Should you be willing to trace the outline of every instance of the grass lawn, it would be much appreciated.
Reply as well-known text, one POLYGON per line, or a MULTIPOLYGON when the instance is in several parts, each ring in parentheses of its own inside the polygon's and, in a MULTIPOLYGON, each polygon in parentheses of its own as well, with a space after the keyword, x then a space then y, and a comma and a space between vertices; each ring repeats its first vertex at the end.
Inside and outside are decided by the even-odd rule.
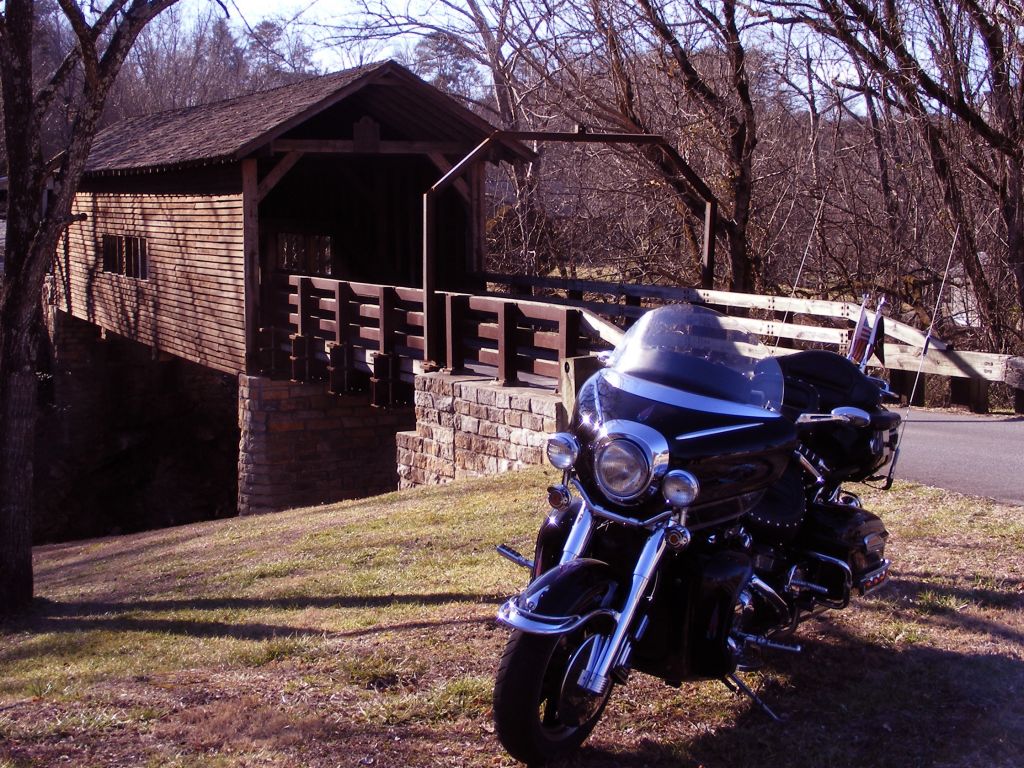
MULTIPOLYGON (((122 537, 41 547, 36 550, 37 602, 30 617, 0 625, 0 766, 511 766, 492 733, 490 702, 493 675, 507 632, 492 622, 498 602, 522 586, 526 574, 492 553, 501 541, 530 553, 549 475, 534 471, 262 517, 225 520, 122 537)), ((865 504, 881 513, 892 533, 888 553, 896 564, 890 588, 801 627, 802 655, 778 654, 767 669, 746 679, 787 721, 778 725, 716 682, 686 684, 678 691, 638 674, 615 694, 602 722, 571 766, 808 766, 1023 766, 1024 757, 1024 510, 904 484, 888 494, 868 493, 865 504)))

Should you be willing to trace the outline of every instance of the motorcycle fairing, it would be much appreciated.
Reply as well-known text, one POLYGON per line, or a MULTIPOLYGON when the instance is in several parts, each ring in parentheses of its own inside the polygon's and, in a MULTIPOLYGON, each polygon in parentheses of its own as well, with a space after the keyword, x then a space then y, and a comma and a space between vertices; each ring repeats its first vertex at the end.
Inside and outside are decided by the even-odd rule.
MULTIPOLYGON (((572 427, 580 441, 592 445, 598 440, 603 426, 609 421, 634 422, 656 430, 668 441, 671 467, 686 469, 699 478, 701 495, 691 509, 694 524, 705 517, 710 520, 741 514, 760 497, 758 492, 779 477, 786 468, 797 440, 794 425, 777 413, 758 407, 679 390, 612 370, 597 372, 584 384, 578 397, 572 427)), ((584 482, 594 485, 593 450, 582 451, 576 470, 584 482)))

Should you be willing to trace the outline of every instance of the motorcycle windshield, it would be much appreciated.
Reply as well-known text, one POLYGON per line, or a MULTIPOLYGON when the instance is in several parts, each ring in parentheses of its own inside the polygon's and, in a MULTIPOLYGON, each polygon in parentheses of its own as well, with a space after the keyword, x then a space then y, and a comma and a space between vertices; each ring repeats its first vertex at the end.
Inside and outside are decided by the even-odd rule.
POLYGON ((764 345, 732 319, 700 306, 681 304, 662 307, 646 313, 629 329, 608 360, 610 369, 644 380, 703 396, 778 412, 783 402, 783 375, 779 364, 764 345))

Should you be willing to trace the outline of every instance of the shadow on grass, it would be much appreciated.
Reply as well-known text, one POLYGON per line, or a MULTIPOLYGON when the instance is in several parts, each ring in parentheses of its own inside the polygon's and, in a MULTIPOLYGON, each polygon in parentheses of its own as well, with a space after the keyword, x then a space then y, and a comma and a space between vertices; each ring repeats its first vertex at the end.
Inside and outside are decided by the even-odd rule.
POLYGON ((175 547, 195 541, 197 534, 189 525, 176 529, 161 529, 122 536, 112 536, 86 540, 39 545, 33 548, 36 561, 34 568, 37 582, 51 581, 56 577, 76 574, 105 566, 127 563, 147 562, 145 555, 162 552, 169 556, 176 555, 175 547), (122 541, 131 541, 130 547, 115 546, 122 541))
MULTIPOLYGON (((382 624, 346 632, 327 632, 314 628, 276 624, 132 615, 183 611, 336 609, 385 608, 404 605, 436 606, 451 603, 470 603, 492 606, 504 600, 506 596, 465 593, 433 593, 350 597, 346 596, 267 598, 213 598, 133 601, 127 602, 98 601, 59 602, 37 597, 30 615, 0 625, 4 631, 36 634, 98 630, 117 631, 161 632, 196 637, 218 637, 252 640, 262 640, 283 637, 353 637, 384 631, 399 631, 465 623, 480 623, 491 619, 493 611, 486 617, 452 621, 426 621, 401 624, 382 624)), ((0 660, 11 658, 0 651, 0 660)))
MULTIPOLYGON (((1007 656, 967 652, 961 653, 920 646, 895 649, 863 641, 833 626, 824 630, 829 642, 809 641, 800 657, 773 656, 769 667, 780 674, 785 684, 768 682, 758 692, 784 720, 777 724, 751 703, 738 717, 691 740, 681 741, 654 733, 631 751, 593 745, 561 764, 559 768, 719 768, 766 765, 776 768, 883 768, 938 768, 1020 768, 1024 763, 1024 722, 1018 700, 1024 685, 1024 660, 1007 656)), ((700 723, 700 711, 686 705, 684 687, 678 695, 666 689, 665 696, 682 695, 680 717, 700 723)))
MULTIPOLYGON (((973 606, 1020 612, 1024 610, 1024 595, 1019 592, 976 587, 961 587, 929 581, 933 574, 915 574, 903 575, 889 587, 886 600, 865 602, 862 607, 870 611, 884 611, 894 607, 907 612, 907 616, 920 623, 957 629, 1002 639, 1024 647, 1024 633, 996 619, 983 617, 947 606, 973 606), (901 598, 908 603, 893 602, 892 597, 901 598)), ((1009 580, 1008 587, 1020 589, 1020 581, 1009 580)))

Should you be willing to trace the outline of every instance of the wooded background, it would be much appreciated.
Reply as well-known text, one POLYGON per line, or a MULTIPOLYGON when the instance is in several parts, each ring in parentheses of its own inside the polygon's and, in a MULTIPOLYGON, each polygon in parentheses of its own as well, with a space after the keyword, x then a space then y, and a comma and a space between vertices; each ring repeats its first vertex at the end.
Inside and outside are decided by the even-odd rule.
MULTIPOLYGON (((912 0, 908 2, 845 0, 759 3, 633 0, 590 0, 584 3, 537 0, 449 0, 400 15, 375 0, 360 0, 349 14, 312 23, 281 19, 241 24, 214 4, 194 15, 175 5, 148 26, 134 47, 109 99, 104 121, 227 98, 317 73, 317 56, 327 49, 346 64, 392 54, 434 85, 456 96, 501 128, 520 130, 574 129, 664 134, 705 180, 721 202, 717 287, 855 301, 865 293, 889 298, 891 312, 926 329, 934 320, 938 334, 962 348, 1018 353, 1024 348, 1021 313, 1024 296, 1024 76, 1024 7, 1014 0, 912 0)), ((490 271, 697 286, 703 206, 664 154, 635 148, 539 146, 539 160, 492 175, 488 235, 490 271)), ((52 71, 71 34, 56 3, 44 4, 37 20, 37 72, 52 71)), ((63 146, 75 109, 72 83, 63 109, 52 112, 46 127, 52 147, 63 146)))

